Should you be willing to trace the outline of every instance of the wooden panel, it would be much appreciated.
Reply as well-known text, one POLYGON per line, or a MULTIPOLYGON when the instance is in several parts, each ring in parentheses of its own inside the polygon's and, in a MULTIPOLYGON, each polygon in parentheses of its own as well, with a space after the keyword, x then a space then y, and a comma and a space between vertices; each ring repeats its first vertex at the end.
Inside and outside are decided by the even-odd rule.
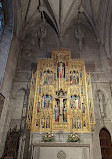
POLYGON ((99 134, 100 139, 100 143, 101 149, 102 159, 112 159, 112 146, 110 133, 108 131, 108 129, 107 131, 104 127, 100 132, 100 136, 99 134))

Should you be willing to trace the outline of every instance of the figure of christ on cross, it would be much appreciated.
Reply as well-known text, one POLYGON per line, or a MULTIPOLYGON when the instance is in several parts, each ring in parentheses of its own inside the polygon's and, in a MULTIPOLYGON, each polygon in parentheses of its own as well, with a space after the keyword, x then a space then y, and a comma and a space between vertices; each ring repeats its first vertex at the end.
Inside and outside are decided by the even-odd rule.
POLYGON ((58 99, 60 100, 60 115, 64 114, 63 113, 63 98, 58 99))
POLYGON ((60 111, 59 115, 63 115, 64 103, 64 101, 63 100, 67 98, 64 97, 61 97, 57 98, 59 101, 59 113, 60 111))
POLYGON ((58 104, 55 106, 55 121, 58 122, 59 121, 59 117, 63 115, 63 98, 57 98, 56 100, 60 101, 56 103, 58 104))

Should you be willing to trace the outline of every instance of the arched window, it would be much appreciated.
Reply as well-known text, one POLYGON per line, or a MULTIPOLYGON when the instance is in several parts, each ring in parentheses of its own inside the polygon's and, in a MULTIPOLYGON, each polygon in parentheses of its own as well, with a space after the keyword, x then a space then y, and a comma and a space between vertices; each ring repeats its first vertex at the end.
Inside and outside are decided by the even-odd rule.
POLYGON ((99 136, 100 140, 101 151, 102 159, 112 159, 112 148, 111 137, 109 132, 106 128, 102 128, 104 129, 101 129, 99 136))
POLYGON ((2 34, 4 23, 4 15, 3 8, 2 1, 0 0, 0 36, 2 34))

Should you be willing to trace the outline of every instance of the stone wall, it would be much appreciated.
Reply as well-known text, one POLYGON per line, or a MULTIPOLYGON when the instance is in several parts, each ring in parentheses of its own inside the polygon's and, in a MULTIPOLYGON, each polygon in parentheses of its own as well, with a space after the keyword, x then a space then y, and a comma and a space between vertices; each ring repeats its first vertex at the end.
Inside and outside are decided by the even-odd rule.
MULTIPOLYGON (((57 35, 51 26, 46 22, 47 34, 46 38, 44 40, 44 47, 40 50, 38 35, 34 36, 34 30, 29 30, 23 33, 23 39, 21 45, 21 51, 18 59, 18 51, 20 48, 18 41, 14 38, 12 45, 12 52, 8 59, 7 66, 2 87, 1 92, 6 98, 1 119, 1 132, 0 136, 1 140, 1 143, 4 143, 5 139, 8 130, 13 128, 17 125, 18 129, 20 129, 21 119, 24 98, 24 92, 30 84, 32 67, 37 63, 39 58, 47 58, 51 57, 51 53, 53 48, 60 48, 59 41, 57 35), (2 137, 5 132, 4 138, 2 137), (17 69, 16 67, 17 62, 17 69), (14 75, 15 72, 15 77, 14 75), (16 68, 16 72, 15 69, 16 68)), ((95 108, 96 124, 95 129, 86 139, 90 148, 91 159, 101 159, 100 143, 99 138, 99 133, 102 127, 106 127, 110 132, 112 136, 112 125, 111 96, 112 92, 111 81, 110 64, 109 66, 108 60, 106 56, 104 47, 99 47, 94 32, 84 25, 82 25, 83 30, 84 34, 84 39, 82 43, 82 49, 80 50, 78 45, 79 45, 77 40, 74 36, 74 26, 70 27, 66 32, 62 38, 62 47, 71 48, 72 58, 79 58, 84 59, 86 66, 86 70, 91 73, 93 92, 94 104, 95 108), (99 91, 103 92, 104 100, 103 106, 105 115, 103 118, 101 115, 101 107, 99 106, 97 94, 98 90, 99 91)), ((82 147, 87 144, 85 142, 80 145, 82 147)), ((1 145, 2 153, 3 151, 4 144, 1 145)), ((84 139, 86 134, 84 134, 83 137, 84 139)), ((35 140, 39 137, 34 137, 35 140)), ((22 143, 24 141, 21 141, 21 145, 22 143)), ((23 149, 24 152, 24 146, 23 149)))
POLYGON ((1 115, 0 120, 0 128, 1 126, 0 131, 0 156, 2 155, 4 148, 5 141, 6 139, 7 133, 9 129, 10 118, 12 114, 11 113, 12 108, 10 106, 10 92, 12 85, 12 81, 14 77, 16 67, 19 51, 19 44, 17 39, 13 39, 10 52, 9 54, 7 63, 4 76, 2 84, 0 91, 3 95, 5 98, 5 99, 1 115), (17 49, 18 51, 15 50, 17 49))
MULTIPOLYGON (((111 103, 111 87, 110 89, 111 76, 108 63, 108 60, 105 55, 105 50, 103 47, 100 49, 97 42, 93 32, 90 30, 85 26, 83 26, 85 37, 84 42, 83 40, 82 50, 79 50, 77 41, 75 37, 74 36, 74 26, 68 29, 63 38, 62 45, 62 46, 67 48, 71 48, 72 56, 74 58, 81 58, 85 60, 86 68, 87 72, 91 72, 92 85, 93 89, 93 94, 95 110, 96 122, 95 130, 90 134, 90 139, 88 142, 89 146, 91 147, 90 151, 91 159, 99 159, 101 158, 101 154, 99 137, 99 133, 102 127, 106 127, 112 134, 112 129, 111 127, 112 123, 111 116, 112 118, 111 103), (97 98, 97 91, 100 91, 99 90, 103 92, 105 100, 104 104, 103 102, 104 112, 105 116, 102 118, 101 116, 99 104, 97 98)), ((56 34, 49 24, 47 24, 47 28, 48 32, 47 36, 44 40, 46 46, 42 49, 39 48, 38 37, 34 38, 31 31, 27 33, 26 33, 24 41, 22 45, 22 49, 20 58, 19 59, 15 76, 13 81, 11 93, 12 97, 11 102, 12 114, 11 119, 13 120, 11 121, 16 120, 16 125, 18 125, 18 122, 21 118, 22 103, 23 101, 22 97, 23 93, 22 92, 22 88, 26 88, 27 83, 29 83, 31 76, 32 64, 33 64, 37 63, 39 58, 45 57, 49 58, 51 55, 52 49, 55 48, 59 47, 59 42, 56 34), (12 113, 15 112, 15 114, 12 113)), ((38 137, 34 138, 35 142, 38 137)), ((84 145, 87 143, 83 143, 84 145)))

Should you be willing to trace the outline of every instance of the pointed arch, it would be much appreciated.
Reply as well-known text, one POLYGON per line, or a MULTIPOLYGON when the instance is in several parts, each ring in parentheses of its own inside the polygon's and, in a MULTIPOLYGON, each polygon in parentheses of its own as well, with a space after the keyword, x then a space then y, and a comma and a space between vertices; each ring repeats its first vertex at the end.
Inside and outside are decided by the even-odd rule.
POLYGON ((108 159, 106 158, 111 159, 112 157, 112 144, 110 132, 106 129, 108 128, 103 127, 100 131, 99 136, 100 140, 100 144, 101 150, 102 159, 108 159))

